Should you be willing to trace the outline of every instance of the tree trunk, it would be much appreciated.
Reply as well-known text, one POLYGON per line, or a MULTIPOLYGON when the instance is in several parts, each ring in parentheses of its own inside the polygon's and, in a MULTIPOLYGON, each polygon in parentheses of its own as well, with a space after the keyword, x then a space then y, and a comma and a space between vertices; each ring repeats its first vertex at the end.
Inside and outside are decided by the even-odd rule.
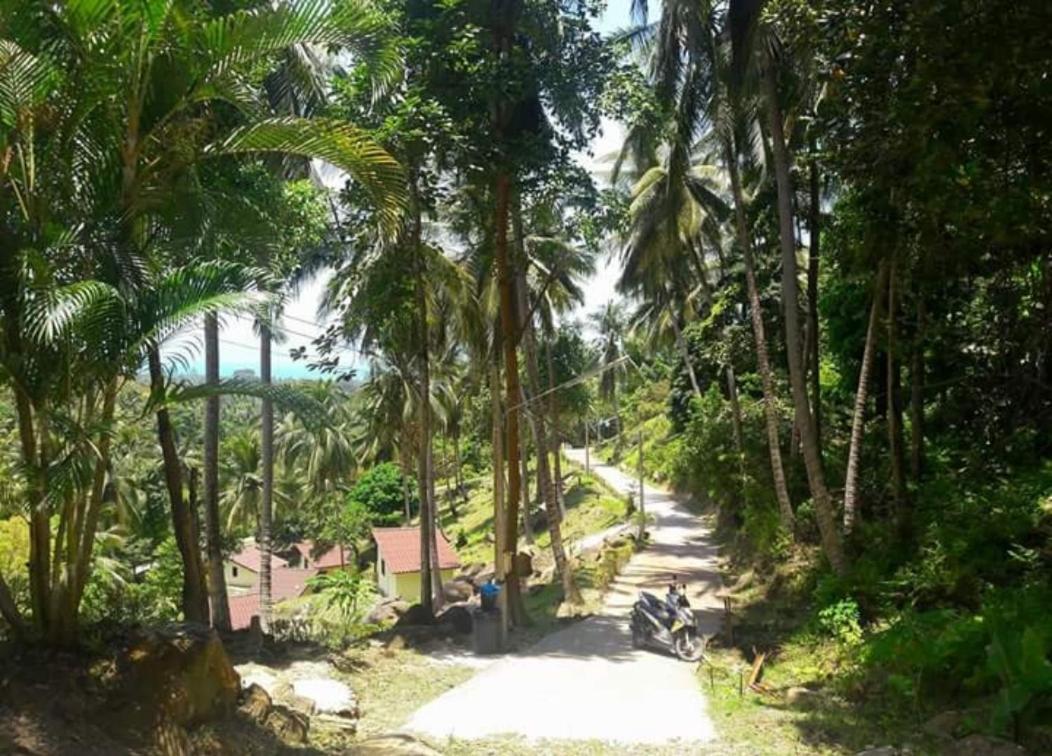
POLYGON ((879 267, 871 306, 854 407, 844 489, 844 501, 843 524, 845 535, 851 535, 858 519, 857 502, 857 481, 862 443, 864 439, 864 424, 869 383, 874 357, 876 336, 888 274, 886 261, 882 261, 879 267))
MULTIPOLYGON (((203 467, 203 490, 207 545, 208 570, 212 625, 221 631, 231 631, 231 625, 223 562, 219 500, 218 458, 220 423, 220 399, 218 395, 206 398, 204 432, 203 467)), ((205 376, 207 384, 214 387, 219 384, 219 328, 217 315, 213 313, 205 316, 205 376)))
POLYGON ((526 544, 534 545, 534 536, 532 524, 532 512, 528 465, 529 450, 526 429, 523 425, 521 429, 522 438, 521 443, 521 476, 520 480, 522 499, 520 509, 523 538, 526 544))
POLYGON ((680 328, 677 315, 672 309, 670 304, 666 302, 666 308, 674 334, 675 343, 680 352, 682 358, 695 396, 699 398, 702 396, 698 380, 690 357, 689 348, 680 328))
POLYGON ((565 518, 566 513, 561 464, 561 441, 559 433, 559 420, 554 362, 552 352, 553 334, 549 334, 548 342, 546 346, 546 358, 548 375, 549 379, 548 384, 549 397, 548 410, 552 426, 551 435, 554 472, 554 479, 561 518, 565 518))
POLYGON ((418 387, 418 406, 420 435, 418 453, 418 477, 421 575, 420 584, 420 604, 427 618, 433 617, 436 608, 435 581, 434 526, 435 522, 430 478, 432 473, 432 420, 430 402, 430 387, 429 332, 427 318, 426 273, 421 242, 421 211, 416 194, 416 176, 410 179, 413 245, 416 272, 415 297, 418 317, 416 330, 419 378, 418 387))
MULTIPOLYGON (((174 428, 167 408, 162 405, 156 412, 158 438, 161 448, 165 483, 172 510, 173 529, 183 565, 182 608, 185 619, 192 622, 209 623, 208 597, 195 518, 184 497, 182 463, 178 454, 174 428)), ((152 393, 158 398, 164 393, 164 379, 159 350, 152 346, 147 353, 152 393)))
POLYGON ((409 526, 412 518, 410 488, 409 487, 409 475, 410 469, 406 461, 407 454, 403 454, 402 473, 402 483, 405 521, 405 525, 409 526))
POLYGON ((919 482, 925 466, 924 437, 924 389, 925 381, 924 342, 926 334, 926 308, 922 293, 918 292, 916 310, 917 318, 917 328, 912 349, 910 372, 910 381, 911 397, 910 401, 911 423, 911 473, 915 482, 919 482))
MULTIPOLYGON (((821 214, 820 179, 817 161, 813 156, 809 168, 809 181, 810 203, 809 224, 808 289, 808 360, 810 364, 811 400, 817 442, 821 449, 822 441, 820 369, 820 338, 818 308, 820 262, 820 222, 821 214)), ((812 140, 812 153, 816 150, 812 140)))
MULTIPOLYGON (((493 471, 494 545, 494 573, 500 577, 507 572, 503 561, 511 549, 505 548, 505 535, 507 528, 505 521, 505 493, 504 450, 502 426, 502 410, 500 398, 500 377, 499 356, 495 348, 489 371, 489 382, 491 405, 491 436, 493 471)), ((502 612, 502 622, 506 630, 508 618, 506 591, 502 591, 499 596, 502 612)))
POLYGON ((789 532, 795 530, 795 519, 786 481, 782 460, 779 436, 779 421, 773 372, 770 363, 761 303, 755 273, 751 239, 736 154, 728 140, 724 145, 725 160, 730 176, 734 201, 737 233, 744 263, 751 322, 755 342, 757 362, 763 389, 765 417, 773 480, 783 528, 789 532))
POLYGON ((842 545, 839 527, 824 475, 823 465, 808 397, 801 350, 797 280, 796 247, 793 228, 792 191, 790 180, 790 160, 785 141, 774 70, 769 70, 762 76, 765 89, 765 103, 769 118, 778 202, 779 229, 782 263, 782 294, 791 391, 807 474, 824 551, 834 571, 843 576, 847 567, 842 545))
POLYGON ((507 234, 511 185, 509 175, 503 169, 497 173, 495 184, 495 258, 499 292, 500 316, 504 362, 506 422, 505 426, 508 478, 505 524, 505 548, 509 549, 501 566, 505 569, 504 577, 509 619, 515 625, 525 624, 528 620, 512 555, 518 540, 517 526, 521 483, 519 468, 519 401, 520 391, 517 346, 518 325, 515 310, 513 271, 510 265, 507 234))
POLYGON ((523 229, 519 199, 516 195, 513 220, 517 251, 517 293, 525 354, 528 387, 533 403, 527 407, 528 416, 532 418, 536 452, 539 493, 544 502, 551 548, 557 574, 563 586, 565 600, 573 604, 580 604, 582 600, 574 579, 572 567, 566 555, 561 532, 561 514, 549 463, 549 453, 550 439, 546 422, 545 404, 539 399, 541 391, 535 328, 530 313, 525 272, 526 265, 523 229))
POLYGON ((733 367, 729 363, 726 368, 726 376, 729 400, 732 413, 732 426, 736 453, 738 458, 738 464, 741 481, 741 495, 744 502, 746 477, 745 466, 745 454, 743 424, 741 409, 737 388, 736 377, 733 367))
MULTIPOLYGON (((272 401, 264 396, 261 408, 261 467, 262 479, 259 529, 260 533, 260 620, 263 631, 269 633, 271 629, 272 587, 272 536, 274 455, 274 422, 272 401)), ((270 323, 262 323, 260 329, 260 381, 265 386, 271 385, 272 379, 271 369, 272 343, 270 323)))
POLYGON ((894 503, 898 528, 901 534, 908 534, 910 529, 910 517, 908 497, 906 489, 904 444, 900 395, 901 376, 900 365, 897 356, 897 286, 895 265, 894 260, 890 266, 887 297, 887 423, 894 503))

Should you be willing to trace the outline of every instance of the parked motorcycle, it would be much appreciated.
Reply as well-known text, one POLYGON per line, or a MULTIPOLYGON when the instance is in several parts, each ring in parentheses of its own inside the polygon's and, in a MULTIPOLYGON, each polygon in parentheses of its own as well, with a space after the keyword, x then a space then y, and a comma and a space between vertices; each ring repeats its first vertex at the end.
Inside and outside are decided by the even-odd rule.
POLYGON ((638 649, 648 645, 670 649, 681 661, 698 662, 704 657, 705 639, 698 632, 696 622, 685 594, 672 585, 665 601, 650 593, 641 591, 632 611, 630 622, 633 646, 638 649))

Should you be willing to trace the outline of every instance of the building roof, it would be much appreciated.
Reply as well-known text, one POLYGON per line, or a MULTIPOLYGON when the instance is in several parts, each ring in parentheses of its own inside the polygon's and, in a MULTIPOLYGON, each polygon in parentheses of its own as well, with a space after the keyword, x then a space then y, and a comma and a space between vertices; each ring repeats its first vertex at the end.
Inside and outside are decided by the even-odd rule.
POLYGON ((295 544, 295 548, 308 559, 311 566, 321 569, 330 569, 348 563, 351 555, 340 545, 333 546, 323 552, 315 554, 316 545, 314 541, 305 540, 295 544), (341 559, 341 549, 343 553, 341 559))
MULTIPOLYGON (((385 560, 388 571, 396 574, 403 573, 416 572, 420 570, 420 527, 403 527, 401 528, 374 528, 372 534, 378 546, 379 557, 385 560)), ((440 569, 452 569, 460 566, 459 557, 440 531, 436 536, 440 569)))
MULTIPOLYGON (((307 581, 318 573, 318 569, 298 569, 275 565, 272 574, 271 596, 274 603, 297 597, 303 594, 307 587, 307 581)), ((233 631, 250 627, 251 617, 260 614, 260 596, 258 592, 227 597, 233 631)))
MULTIPOLYGON (((248 541, 243 544, 242 549, 238 552, 233 554, 229 557, 230 561, 244 568, 256 573, 260 572, 262 559, 262 553, 253 541, 248 541)), ((272 554, 272 562, 275 561, 272 554)), ((277 561, 282 562, 279 557, 277 561)))

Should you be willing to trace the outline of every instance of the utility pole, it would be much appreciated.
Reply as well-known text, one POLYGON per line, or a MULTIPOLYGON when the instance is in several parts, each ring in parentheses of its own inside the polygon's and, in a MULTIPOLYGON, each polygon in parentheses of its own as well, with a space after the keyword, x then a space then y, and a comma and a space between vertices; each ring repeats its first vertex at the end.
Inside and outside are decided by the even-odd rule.
POLYGON ((589 424, 587 416, 584 423, 585 429, 585 439, 584 443, 585 463, 585 470, 586 474, 590 474, 590 462, 589 439, 589 424))
POLYGON ((638 540, 642 541, 645 535, 646 521, 645 499, 644 486, 644 466, 643 443, 643 433, 641 430, 638 435, 638 468, 639 490, 638 503, 639 501, 639 535, 638 540))

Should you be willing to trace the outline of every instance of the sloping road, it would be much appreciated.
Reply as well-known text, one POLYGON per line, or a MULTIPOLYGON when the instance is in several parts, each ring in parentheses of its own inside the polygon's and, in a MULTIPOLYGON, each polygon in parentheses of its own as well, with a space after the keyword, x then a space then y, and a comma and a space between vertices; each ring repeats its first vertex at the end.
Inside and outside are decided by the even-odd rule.
MULTIPOLYGON (((651 528, 652 545, 632 558, 607 595, 601 613, 548 636, 524 652, 506 657, 418 710, 404 728, 439 741, 451 738, 471 740, 513 734, 529 739, 608 741, 624 744, 681 744, 685 753, 695 752, 717 737, 701 689, 694 675, 694 665, 683 663, 657 650, 633 650, 627 618, 638 591, 644 588, 661 594, 673 574, 688 585, 690 598, 706 635, 718 628, 717 594, 720 584, 716 563, 716 547, 701 520, 687 512, 669 493, 647 486, 645 493, 646 511, 656 518, 651 528)), ((623 493, 636 490, 635 481, 614 467, 592 464, 592 472, 623 493)), ((583 464, 583 449, 566 451, 570 459, 583 464)))

